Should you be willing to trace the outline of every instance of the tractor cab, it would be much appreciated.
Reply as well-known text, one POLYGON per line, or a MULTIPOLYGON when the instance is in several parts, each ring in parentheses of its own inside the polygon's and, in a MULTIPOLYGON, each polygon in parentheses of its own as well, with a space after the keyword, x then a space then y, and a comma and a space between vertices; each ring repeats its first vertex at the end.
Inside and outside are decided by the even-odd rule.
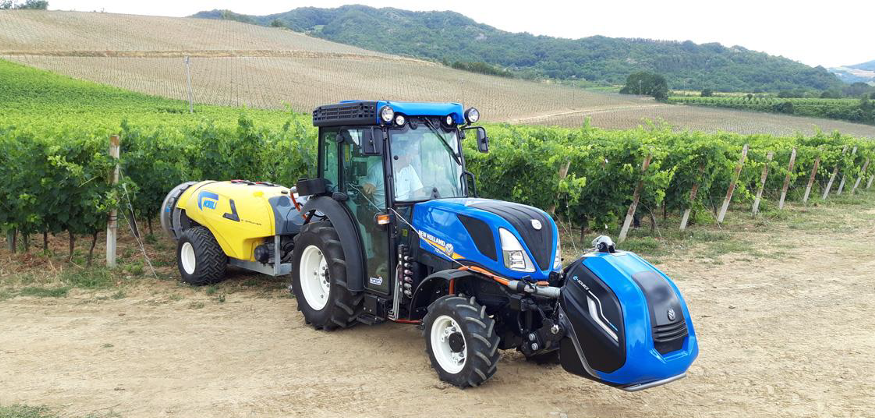
POLYGON ((411 230, 407 227, 415 204, 436 199, 475 197, 474 176, 466 170, 461 142, 468 132, 474 132, 471 139, 478 140, 483 152, 487 151, 487 139, 483 128, 469 126, 480 117, 476 108, 464 112, 461 104, 451 103, 424 104, 420 103, 376 102, 353 101, 319 107, 314 112, 314 124, 319 127, 319 150, 318 177, 324 180, 324 193, 331 196, 347 210, 360 237, 366 277, 363 287, 390 297, 392 273, 399 264, 396 248, 401 245, 411 248, 411 230))

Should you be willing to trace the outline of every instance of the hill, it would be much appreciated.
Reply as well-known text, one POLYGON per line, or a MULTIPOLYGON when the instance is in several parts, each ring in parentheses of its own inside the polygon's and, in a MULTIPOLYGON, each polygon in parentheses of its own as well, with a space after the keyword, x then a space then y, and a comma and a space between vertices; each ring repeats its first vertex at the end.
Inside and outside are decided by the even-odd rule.
POLYGON ((872 60, 871 61, 858 64, 830 68, 830 71, 843 81, 850 84, 858 82, 863 82, 871 85, 872 86, 876 80, 876 61, 872 60))
POLYGON ((189 57, 192 93, 194 103, 310 112, 315 106, 350 99, 376 99, 422 101, 455 101, 480 108, 485 122, 505 122, 578 127, 589 117, 593 126, 608 129, 634 129, 649 120, 662 120, 677 130, 728 131, 740 133, 811 134, 816 126, 826 131, 836 130, 860 137, 873 137, 872 127, 836 121, 662 104, 643 97, 588 91, 552 83, 495 77, 458 70, 431 62, 375 52, 304 35, 288 30, 241 23, 234 21, 73 12, 0 11, 0 58, 70 76, 143 93, 181 100, 188 99, 187 70, 184 57, 189 57))
POLYGON ((716 43, 698 44, 688 41, 684 42, 614 38, 596 36, 578 39, 566 39, 503 31, 454 12, 416 12, 398 9, 351 5, 332 9, 307 7, 294 9, 288 12, 263 16, 250 16, 219 10, 196 13, 193 17, 215 19, 227 19, 263 25, 280 25, 318 37, 371 50, 451 63, 458 61, 464 63, 481 62, 511 70, 524 77, 585 80, 600 84, 622 84, 629 74, 638 71, 653 71, 666 76, 671 88, 686 89, 709 87, 714 90, 758 92, 796 89, 823 90, 840 86, 841 82, 824 68, 808 66, 788 59, 750 50, 740 46, 726 47, 716 43))
POLYGON ((854 65, 845 66, 854 69, 870 71, 874 71, 874 67, 876 67, 876 60, 870 60, 870 61, 854 65))

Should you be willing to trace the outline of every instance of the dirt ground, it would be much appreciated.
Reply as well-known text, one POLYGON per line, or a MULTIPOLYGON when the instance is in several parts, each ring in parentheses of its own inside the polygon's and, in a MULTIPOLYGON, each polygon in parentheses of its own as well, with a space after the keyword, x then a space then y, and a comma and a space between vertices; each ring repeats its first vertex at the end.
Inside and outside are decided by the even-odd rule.
MULTIPOLYGON (((626 393, 565 373, 560 366, 538 366, 524 362, 518 353, 506 352, 493 379, 479 388, 460 390, 440 382, 430 367, 420 332, 412 326, 391 324, 320 333, 305 325, 295 303, 276 282, 270 287, 246 287, 250 277, 238 273, 216 291, 188 288, 164 279, 126 287, 124 297, 108 297, 111 291, 74 290, 65 298, 10 297, 0 303, 0 404, 46 405, 63 416, 104 415, 130 417, 329 416, 621 416, 628 417, 661 416, 710 417, 745 416, 869 417, 874 415, 874 211, 871 199, 868 206, 829 205, 808 209, 792 206, 788 218, 725 226, 734 240, 706 243, 660 255, 660 267, 673 278, 687 300, 700 343, 700 355, 684 380, 642 392, 626 393)), ((15 259, 4 251, 0 263, 15 259)))

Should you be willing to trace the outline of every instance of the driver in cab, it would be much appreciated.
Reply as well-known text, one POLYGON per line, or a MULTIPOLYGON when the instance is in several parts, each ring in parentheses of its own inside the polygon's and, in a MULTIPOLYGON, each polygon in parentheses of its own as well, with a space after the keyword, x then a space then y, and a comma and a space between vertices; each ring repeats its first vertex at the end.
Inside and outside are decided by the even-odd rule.
MULTIPOLYGON (((401 201, 410 200, 427 195, 419 175, 412 164, 413 160, 419 155, 414 139, 393 142, 393 157, 392 166, 394 171, 395 199, 401 201)), ((385 206, 384 179, 382 165, 378 163, 371 166, 362 187, 365 194, 376 200, 376 204, 382 208, 385 206)))

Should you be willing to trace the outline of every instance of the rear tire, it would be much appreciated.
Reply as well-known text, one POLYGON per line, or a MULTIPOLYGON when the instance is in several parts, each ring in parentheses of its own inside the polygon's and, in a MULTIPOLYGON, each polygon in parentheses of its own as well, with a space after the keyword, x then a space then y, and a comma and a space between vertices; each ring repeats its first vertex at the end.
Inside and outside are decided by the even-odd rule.
POLYGON ((222 280, 225 274, 227 262, 227 257, 210 231, 202 226, 197 226, 184 231, 178 242, 177 251, 177 260, 182 282, 196 286, 200 286, 215 283, 222 280))
POLYGON ((473 296, 467 300, 463 297, 447 295, 438 299, 429 306, 427 315, 424 319, 424 335, 430 360, 440 379, 461 388, 472 386, 478 386, 490 378, 496 371, 500 355, 498 351, 500 338, 495 333, 495 321, 485 314, 485 307, 478 304, 473 296))
POLYGON ((308 223, 296 237, 292 260, 292 290, 306 322, 317 329, 332 330, 338 328, 345 328, 355 325, 362 310, 363 295, 350 292, 347 287, 347 277, 346 264, 342 247, 337 233, 328 221, 308 223))

